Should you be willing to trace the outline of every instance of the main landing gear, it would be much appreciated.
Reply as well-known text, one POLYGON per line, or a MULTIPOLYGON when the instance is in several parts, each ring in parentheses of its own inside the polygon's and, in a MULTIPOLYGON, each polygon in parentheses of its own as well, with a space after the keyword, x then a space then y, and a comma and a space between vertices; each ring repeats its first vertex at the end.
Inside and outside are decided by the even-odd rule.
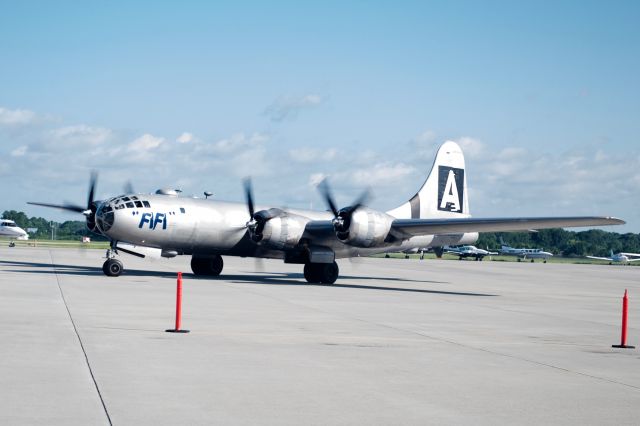
POLYGON ((339 274, 339 269, 337 264, 335 261, 331 263, 306 263, 304 267, 304 276, 308 283, 334 284, 337 279, 339 274))
POLYGON ((192 270, 195 275, 204 276, 218 276, 222 271, 224 266, 222 257, 219 255, 215 255, 211 256, 192 256, 191 262, 191 266, 192 270))
POLYGON ((123 270, 123 266, 122 262, 115 258, 114 250, 108 249, 106 253, 107 260, 104 263, 102 267, 103 272, 106 276, 115 277, 120 276, 123 270))

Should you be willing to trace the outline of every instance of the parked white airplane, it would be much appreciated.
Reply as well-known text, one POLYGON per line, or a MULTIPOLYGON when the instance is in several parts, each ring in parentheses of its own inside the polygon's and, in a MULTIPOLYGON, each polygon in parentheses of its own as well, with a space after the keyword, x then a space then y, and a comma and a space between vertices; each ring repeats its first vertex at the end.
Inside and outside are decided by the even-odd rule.
POLYGON ((445 253, 447 253, 459 256, 459 260, 462 260, 463 258, 472 257, 477 261, 482 261, 485 256, 490 255, 497 255, 497 252, 491 252, 487 250, 480 249, 472 245, 464 245, 466 246, 452 247, 445 247, 445 253))
POLYGON ((482 231, 514 231, 538 228, 577 227, 624 224, 622 220, 611 217, 501 218, 470 218, 464 157, 460 148, 455 142, 445 142, 438 151, 430 174, 418 192, 406 203, 385 213, 364 206, 366 193, 350 206, 339 209, 335 203, 326 181, 318 187, 331 211, 316 211, 274 208, 268 205, 255 208, 250 181, 245 181, 246 204, 181 197, 175 191, 165 190, 150 194, 128 194, 94 202, 96 175, 92 175, 87 206, 29 203, 82 213, 86 216, 88 228, 109 238, 112 242, 102 269, 107 276, 119 276, 124 266, 115 256, 119 251, 142 257, 151 250, 161 256, 191 255, 191 268, 196 275, 218 276, 223 268, 222 255, 248 257, 279 258, 288 263, 304 264, 304 278, 311 283, 334 283, 340 271, 335 259, 380 253, 402 251, 417 247, 435 247, 473 243, 482 231))
POLYGON ((615 254, 614 255, 613 250, 610 250, 610 256, 606 257, 586 256, 587 258, 599 260, 609 261, 609 264, 612 264, 613 262, 620 263, 628 263, 636 261, 640 261, 640 254, 630 253, 623 253, 623 252, 615 254))
POLYGON ((501 239, 502 245, 499 251, 499 255, 512 256, 516 256, 520 259, 531 259, 532 263, 536 259, 544 259, 545 264, 548 258, 553 256, 553 254, 540 249, 514 248, 507 245, 501 239))
POLYGON ((12 239, 23 240, 28 240, 28 233, 24 230, 16 225, 16 223, 12 220, 6 219, 2 218, 4 219, 0 219, 0 236, 4 237, 8 237, 12 239))

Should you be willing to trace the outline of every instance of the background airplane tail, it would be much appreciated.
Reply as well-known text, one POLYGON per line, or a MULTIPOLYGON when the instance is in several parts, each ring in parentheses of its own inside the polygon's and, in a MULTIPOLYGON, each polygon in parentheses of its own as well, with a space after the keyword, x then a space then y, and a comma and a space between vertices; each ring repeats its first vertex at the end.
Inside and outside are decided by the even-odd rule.
POLYGON ((468 203, 464 156, 460 147, 456 142, 448 141, 441 145, 436 155, 430 174, 418 192, 409 201, 387 213, 394 217, 406 219, 411 218, 441 218, 470 217, 468 203))

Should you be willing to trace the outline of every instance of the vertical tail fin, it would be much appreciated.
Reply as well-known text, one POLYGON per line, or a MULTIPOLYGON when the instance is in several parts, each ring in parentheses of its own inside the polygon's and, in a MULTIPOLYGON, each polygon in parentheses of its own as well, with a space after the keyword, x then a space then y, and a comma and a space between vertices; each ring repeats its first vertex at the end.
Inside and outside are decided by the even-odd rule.
POLYGON ((387 213, 397 218, 439 218, 470 217, 468 203, 464 156, 460 147, 456 142, 448 141, 441 145, 436 155, 430 174, 418 192, 409 201, 387 213))

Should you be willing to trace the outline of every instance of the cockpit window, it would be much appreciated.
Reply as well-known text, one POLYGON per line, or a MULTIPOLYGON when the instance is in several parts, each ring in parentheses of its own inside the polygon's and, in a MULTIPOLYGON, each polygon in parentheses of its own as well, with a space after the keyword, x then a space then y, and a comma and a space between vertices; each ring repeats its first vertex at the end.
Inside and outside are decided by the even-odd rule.
POLYGON ((145 207, 150 208, 150 203, 147 201, 142 201, 142 202, 144 206, 145 207))
POLYGON ((134 200, 138 200, 138 197, 136 196, 132 196, 131 199, 134 200))
POLYGON ((123 197, 122 200, 126 202, 126 201, 130 201, 130 198, 128 197, 123 197))
POLYGON ((131 202, 126 202, 127 209, 128 208, 133 208, 134 206, 135 205, 131 202))
POLYGON ((138 201, 135 201, 135 206, 139 208, 143 207, 142 202, 138 201))

